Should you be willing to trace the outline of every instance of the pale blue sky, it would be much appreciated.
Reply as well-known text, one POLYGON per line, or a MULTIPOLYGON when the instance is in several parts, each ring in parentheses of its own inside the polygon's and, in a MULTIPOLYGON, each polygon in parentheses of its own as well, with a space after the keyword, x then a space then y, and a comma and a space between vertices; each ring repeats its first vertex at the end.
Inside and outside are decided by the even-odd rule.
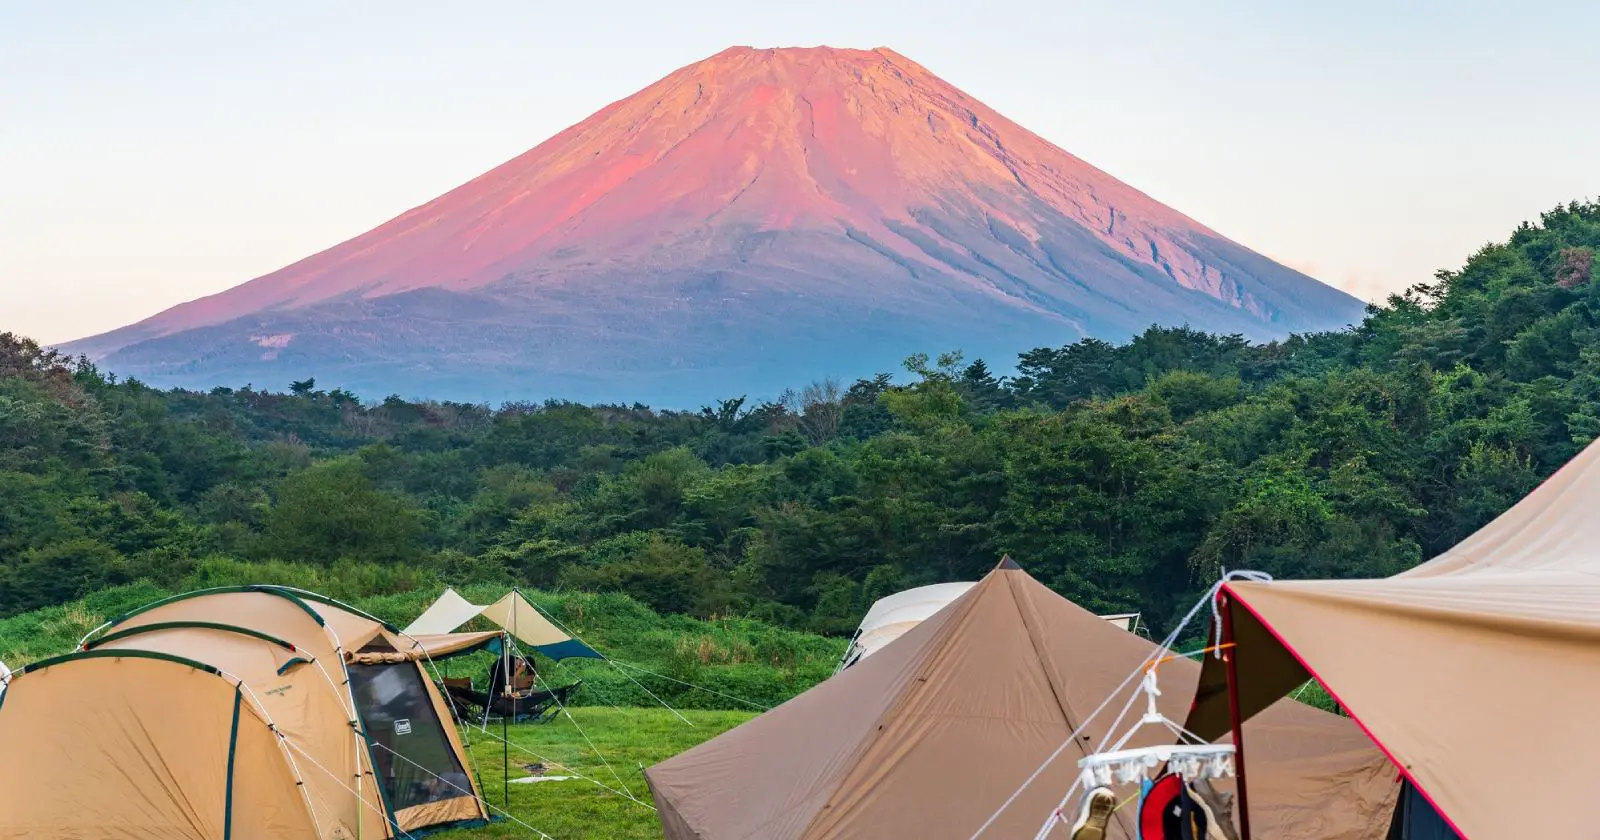
POLYGON ((1070 0, 808 0, 804 2, 325 2, 43 2, 0 0, 0 327, 54 342, 100 332, 257 276, 354 235, 459 184, 675 69, 732 45, 891 46, 1046 138, 1252 248, 1370 300, 1423 279, 1558 202, 1600 195, 1599 3, 1551 2, 1519 12, 1506 2, 1074 2, 1070 0))

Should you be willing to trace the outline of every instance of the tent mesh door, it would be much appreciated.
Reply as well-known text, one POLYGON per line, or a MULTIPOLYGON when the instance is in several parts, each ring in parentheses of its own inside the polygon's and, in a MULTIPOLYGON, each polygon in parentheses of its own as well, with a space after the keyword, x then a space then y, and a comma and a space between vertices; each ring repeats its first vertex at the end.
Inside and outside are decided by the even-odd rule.
POLYGON ((373 744, 372 759, 391 810, 398 812, 414 806, 470 795, 472 788, 459 756, 454 751, 430 700, 421 673, 414 662, 349 666, 352 688, 365 730, 373 744))

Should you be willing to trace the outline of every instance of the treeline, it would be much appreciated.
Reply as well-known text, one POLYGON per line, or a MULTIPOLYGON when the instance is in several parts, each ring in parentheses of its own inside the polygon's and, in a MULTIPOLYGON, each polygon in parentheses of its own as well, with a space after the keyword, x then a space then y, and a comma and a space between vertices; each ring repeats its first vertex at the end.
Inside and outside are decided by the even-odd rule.
POLYGON ((1451 546, 1519 498, 1600 432, 1600 285, 1594 282, 1600 203, 1563 206, 1372 311, 1356 329, 1258 345, 1184 328, 1154 328, 1121 347, 1093 340, 1023 353, 1011 379, 956 354, 908 359, 906 373, 843 384, 823 381, 764 403, 735 398, 693 413, 559 403, 482 406, 389 399, 372 405, 308 379, 279 394, 254 388, 162 392, 53 354, 11 334, 0 337, 0 616, 66 601, 102 587, 144 579, 166 588, 198 579, 216 562, 310 569, 378 595, 434 580, 625 592, 664 612, 745 616, 821 632, 848 632, 871 599, 910 585, 980 576, 1007 552, 1064 595, 1098 611, 1143 609, 1159 626, 1225 568, 1256 568, 1281 577, 1388 576, 1451 546))

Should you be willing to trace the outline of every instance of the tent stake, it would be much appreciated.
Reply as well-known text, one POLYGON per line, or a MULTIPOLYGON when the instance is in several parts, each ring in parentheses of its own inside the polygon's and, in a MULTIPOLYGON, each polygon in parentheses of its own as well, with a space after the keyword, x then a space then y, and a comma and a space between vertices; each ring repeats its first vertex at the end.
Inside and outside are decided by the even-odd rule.
POLYGON ((1241 840, 1251 840, 1246 777, 1245 759, 1236 662, 1237 647, 1235 642, 1231 606, 1224 589, 1219 591, 1217 596, 1222 613, 1223 647, 1222 654, 1225 660, 1233 743, 1235 747, 1235 763, 1240 820, 1239 824, 1241 840))

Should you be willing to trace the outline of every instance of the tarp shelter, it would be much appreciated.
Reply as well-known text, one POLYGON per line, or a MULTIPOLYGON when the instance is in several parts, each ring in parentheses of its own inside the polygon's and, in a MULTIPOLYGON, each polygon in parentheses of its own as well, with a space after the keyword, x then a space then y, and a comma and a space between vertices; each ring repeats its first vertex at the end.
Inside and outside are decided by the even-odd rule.
MULTIPOLYGON (((14 676, 0 703, 0 837, 147 838, 326 840, 402 837, 421 828, 484 819, 488 815, 445 704, 422 668, 420 648, 384 623, 318 596, 278 587, 259 586, 208 590, 164 600, 110 622, 87 639, 79 652, 30 664, 14 676)), ((440 652, 462 652, 499 637, 473 633, 434 646, 440 652)))
MULTIPOLYGON (((967 840, 1157 648, 1150 641, 1121 630, 1054 593, 1007 560, 966 593, 875 655, 751 721, 646 771, 667 840, 763 840, 915 838, 919 840, 967 840)), ((1350 721, 1286 700, 1250 723, 1252 815, 1261 836, 1282 840, 1377 840, 1383 836, 1398 793, 1397 774, 1350 721)), ((982 836, 995 840, 1033 836, 1080 772, 1075 763, 1104 738, 1135 679, 1014 802, 982 836)), ((1180 719, 1201 666, 1179 658, 1160 667, 1163 712, 1180 719)), ((1110 836, 1124 840, 1133 836, 1134 807, 1116 813, 1110 836)))
POLYGON ((602 655, 580 640, 575 639, 544 616, 517 591, 513 591, 488 606, 473 605, 451 588, 447 588, 444 593, 404 630, 406 634, 421 638, 437 634, 451 633, 480 615, 502 628, 527 646, 552 659, 581 657, 603 659, 602 655))
MULTIPOLYGON (((1312 676, 1325 686, 1461 836, 1476 838, 1597 837, 1592 760, 1600 753, 1600 727, 1594 723, 1595 695, 1600 689, 1600 444, 1591 445, 1526 498, 1453 549, 1412 570, 1388 579, 1230 583, 1221 592, 1232 629, 1241 715, 1248 717, 1312 676)), ((1230 726, 1226 669, 1208 659, 1189 726, 1202 734, 1223 732, 1230 726)))

